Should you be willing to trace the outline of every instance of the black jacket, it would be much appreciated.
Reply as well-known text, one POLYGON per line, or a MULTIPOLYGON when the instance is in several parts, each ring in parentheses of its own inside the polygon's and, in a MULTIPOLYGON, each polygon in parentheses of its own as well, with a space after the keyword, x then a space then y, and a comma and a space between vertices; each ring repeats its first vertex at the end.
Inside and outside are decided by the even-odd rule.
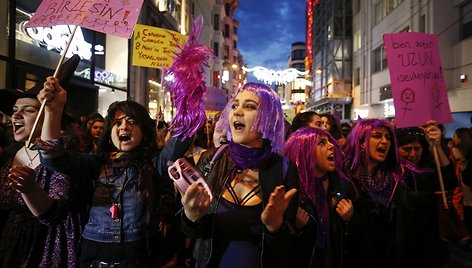
MULTIPOLYGON (((208 214, 204 216, 198 224, 194 224, 185 217, 184 213, 182 213, 182 228, 185 234, 193 238, 197 238, 195 252, 195 257, 200 268, 208 266, 212 251, 213 217, 219 203, 223 191, 224 181, 233 164, 231 157, 227 149, 216 162, 212 170, 207 179, 207 183, 212 190, 214 198, 210 207, 208 214)), ((291 267, 288 253, 290 249, 295 241, 295 232, 293 228, 296 215, 297 195, 292 200, 284 215, 285 221, 281 229, 275 234, 271 234, 265 229, 262 236, 261 267, 291 267)), ((259 167, 259 178, 261 187, 262 201, 264 207, 267 203, 270 195, 277 185, 284 185, 287 191, 293 188, 298 188, 298 173, 295 165, 290 162, 285 179, 282 175, 283 171, 283 157, 277 154, 273 154, 263 166, 259 167)), ((200 163, 199 169, 203 170, 204 165, 208 162, 208 155, 200 163)))

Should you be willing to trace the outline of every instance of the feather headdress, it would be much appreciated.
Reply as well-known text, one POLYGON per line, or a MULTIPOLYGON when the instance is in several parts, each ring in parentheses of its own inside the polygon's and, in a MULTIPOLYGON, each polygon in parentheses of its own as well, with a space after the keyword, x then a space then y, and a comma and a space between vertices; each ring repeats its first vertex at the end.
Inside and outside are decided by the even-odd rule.
POLYGON ((164 73, 164 84, 169 90, 173 99, 174 106, 176 107, 176 115, 172 122, 170 127, 173 128, 175 137, 181 135, 184 140, 194 135, 200 127, 204 124, 206 117, 202 99, 205 92, 206 92, 204 67, 208 67, 208 62, 209 58, 214 56, 213 52, 209 47, 199 44, 199 39, 203 24, 203 18, 198 16, 194 21, 192 30, 189 35, 188 39, 181 49, 176 55, 172 64, 164 73))

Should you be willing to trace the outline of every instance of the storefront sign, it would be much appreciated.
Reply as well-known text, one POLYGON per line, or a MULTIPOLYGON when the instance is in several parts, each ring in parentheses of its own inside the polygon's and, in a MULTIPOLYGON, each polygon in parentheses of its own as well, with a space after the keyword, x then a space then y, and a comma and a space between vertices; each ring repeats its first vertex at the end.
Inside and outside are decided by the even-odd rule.
POLYGON ((87 28, 93 30, 126 38, 130 38, 139 15, 143 0, 70 0, 66 1, 48 0, 43 0, 36 12, 25 27, 34 27, 60 25, 75 25, 87 28))
POLYGON ((408 127, 424 125, 428 120, 434 120, 440 123, 447 123, 451 121, 451 115, 445 83, 443 76, 438 43, 438 36, 424 33, 406 32, 401 33, 387 34, 383 36, 389 68, 396 115, 397 128, 408 127))
POLYGON ((183 45, 187 38, 187 37, 176 32, 166 29, 149 26, 145 25, 137 24, 133 36, 134 41, 133 46, 133 54, 132 65, 155 68, 166 68, 170 66, 175 56, 174 51, 175 53, 176 48, 183 45))
MULTIPOLYGON (((68 39, 71 33, 69 26, 65 25, 61 25, 49 27, 45 27, 25 28, 24 23, 20 23, 19 28, 20 32, 25 33, 29 37, 35 41, 41 46, 46 48, 49 50, 54 50, 60 53, 64 50, 68 39)), ((83 59, 87 60, 91 60, 92 52, 91 50, 92 46, 91 44, 85 41, 84 36, 80 27, 78 27, 75 34, 70 47, 66 55, 66 58, 70 58, 72 55, 77 54, 83 59)))

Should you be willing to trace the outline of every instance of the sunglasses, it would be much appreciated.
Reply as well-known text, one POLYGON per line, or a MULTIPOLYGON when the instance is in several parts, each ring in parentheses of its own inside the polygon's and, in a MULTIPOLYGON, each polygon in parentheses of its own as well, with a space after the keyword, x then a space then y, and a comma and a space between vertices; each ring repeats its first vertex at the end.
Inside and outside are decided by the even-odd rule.
POLYGON ((397 137, 402 136, 409 136, 413 135, 418 136, 425 136, 425 134, 423 130, 419 128, 399 128, 401 129, 396 129, 395 134, 396 132, 397 137))

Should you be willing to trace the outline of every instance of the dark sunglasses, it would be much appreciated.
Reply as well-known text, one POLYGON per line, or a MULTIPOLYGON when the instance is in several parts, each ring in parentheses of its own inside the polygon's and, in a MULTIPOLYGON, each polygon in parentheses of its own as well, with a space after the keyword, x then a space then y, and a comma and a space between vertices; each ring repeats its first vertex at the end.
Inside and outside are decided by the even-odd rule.
POLYGON ((423 130, 419 128, 397 128, 395 131, 395 133, 397 137, 402 136, 409 136, 413 135, 418 136, 424 136, 425 134, 423 130))

